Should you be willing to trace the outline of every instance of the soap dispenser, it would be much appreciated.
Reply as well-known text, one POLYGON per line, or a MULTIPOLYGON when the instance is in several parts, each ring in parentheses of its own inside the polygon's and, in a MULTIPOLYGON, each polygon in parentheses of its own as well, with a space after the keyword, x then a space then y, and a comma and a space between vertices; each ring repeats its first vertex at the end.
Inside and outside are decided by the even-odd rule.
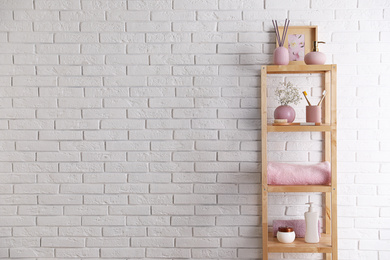
POLYGON ((318 213, 313 211, 313 207, 312 206, 313 202, 309 202, 311 203, 305 203, 310 205, 309 210, 306 212, 304 214, 306 225, 305 242, 308 243, 317 243, 319 242, 318 225, 318 213))
POLYGON ((321 52, 319 52, 318 45, 320 43, 326 43, 322 41, 314 41, 313 47, 313 51, 306 54, 304 58, 304 62, 308 65, 321 65, 325 64, 326 58, 325 54, 321 52))

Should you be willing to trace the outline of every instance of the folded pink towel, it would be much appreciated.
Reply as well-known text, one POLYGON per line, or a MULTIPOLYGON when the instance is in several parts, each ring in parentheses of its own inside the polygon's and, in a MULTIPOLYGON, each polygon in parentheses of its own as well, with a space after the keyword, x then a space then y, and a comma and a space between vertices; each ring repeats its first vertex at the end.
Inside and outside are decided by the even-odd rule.
POLYGON ((282 163, 272 162, 268 162, 267 170, 268 182, 269 185, 330 185, 331 179, 331 169, 329 161, 325 161, 314 165, 301 165, 282 163))
MULTIPOLYGON (((296 234, 296 237, 301 238, 305 237, 306 229, 306 227, 305 220, 301 219, 303 220, 274 220, 273 223, 273 235, 276 236, 279 227, 292 227, 294 230, 296 234)), ((318 231, 320 238, 321 236, 321 232, 320 221, 318 221, 318 231)))

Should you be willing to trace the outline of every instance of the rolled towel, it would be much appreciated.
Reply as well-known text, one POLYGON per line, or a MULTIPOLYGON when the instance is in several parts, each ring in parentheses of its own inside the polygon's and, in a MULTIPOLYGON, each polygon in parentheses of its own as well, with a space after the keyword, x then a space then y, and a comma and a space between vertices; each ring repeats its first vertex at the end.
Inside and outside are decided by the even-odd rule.
MULTIPOLYGON (((291 227, 294 229, 296 236, 296 237, 301 238, 305 237, 306 229, 306 224, 304 219, 301 219, 297 220, 274 220, 273 223, 273 234, 275 238, 279 227, 291 227)), ((318 231, 320 238, 321 236, 321 230, 320 221, 318 221, 318 231)))
POLYGON ((268 184, 271 185, 330 185, 331 179, 331 170, 330 163, 327 161, 326 161, 312 165, 303 165, 282 163, 272 162, 268 162, 267 168, 268 184))

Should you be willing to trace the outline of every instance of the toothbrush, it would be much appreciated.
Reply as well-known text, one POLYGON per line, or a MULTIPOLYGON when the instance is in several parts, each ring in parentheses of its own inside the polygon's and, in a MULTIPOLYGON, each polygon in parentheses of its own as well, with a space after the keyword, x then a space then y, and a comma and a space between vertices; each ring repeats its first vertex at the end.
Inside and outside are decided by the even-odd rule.
POLYGON ((311 105, 311 104, 308 99, 307 96, 307 92, 305 91, 303 91, 304 96, 310 107, 311 105))
POLYGON ((320 106, 325 97, 326 93, 326 90, 324 90, 322 94, 322 96, 317 106, 320 106))

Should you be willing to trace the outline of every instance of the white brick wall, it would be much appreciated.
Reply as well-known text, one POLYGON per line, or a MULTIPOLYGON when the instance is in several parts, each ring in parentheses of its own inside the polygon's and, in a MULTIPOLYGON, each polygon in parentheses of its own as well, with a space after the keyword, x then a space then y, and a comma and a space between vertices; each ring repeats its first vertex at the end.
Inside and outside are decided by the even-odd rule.
MULTIPOLYGON (((390 194, 388 190, 390 167, 388 108, 390 55, 390 3, 385 0, 297 0, 291 1, 251 0, 1 0, 0 5, 0 183, 0 259, 261 259, 260 130, 260 64, 271 64, 274 41, 271 19, 291 18, 291 25, 319 25, 319 38, 328 42, 320 49, 327 54, 328 63, 338 63, 338 79, 339 259, 387 260, 390 256, 390 194)), ((322 135, 306 133, 269 135, 270 160, 309 162, 321 160, 322 135)), ((269 219, 302 218, 307 200, 314 201, 319 212, 322 202, 320 194, 278 194, 270 196, 269 219)), ((271 87, 284 80, 310 90, 315 100, 320 94, 321 79, 309 76, 269 77, 271 87)), ((272 259, 322 259, 322 254, 272 254, 272 259)), ((296 108, 299 118, 303 118, 303 101, 296 108)), ((270 96, 271 107, 278 106, 270 96)))

